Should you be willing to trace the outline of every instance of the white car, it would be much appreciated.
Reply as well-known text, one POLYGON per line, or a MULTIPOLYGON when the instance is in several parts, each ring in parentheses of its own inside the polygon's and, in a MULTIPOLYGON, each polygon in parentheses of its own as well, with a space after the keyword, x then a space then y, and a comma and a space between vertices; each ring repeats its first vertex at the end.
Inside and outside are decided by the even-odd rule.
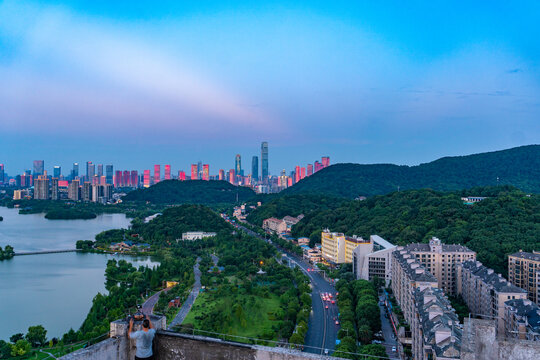
POLYGON ((394 345, 392 348, 392 352, 396 352, 396 348, 394 345))

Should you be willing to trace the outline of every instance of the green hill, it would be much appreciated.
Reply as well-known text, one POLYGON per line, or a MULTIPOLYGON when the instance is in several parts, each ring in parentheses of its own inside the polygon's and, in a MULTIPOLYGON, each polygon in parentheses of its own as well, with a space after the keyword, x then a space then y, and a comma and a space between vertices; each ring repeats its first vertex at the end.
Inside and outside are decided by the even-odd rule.
POLYGON ((156 204, 203 204, 207 205, 226 204, 232 204, 249 200, 255 197, 255 192, 247 187, 237 187, 225 181, 209 181, 197 180, 189 181, 167 180, 145 189, 139 189, 131 192, 123 197, 123 201, 148 202, 156 204))
POLYGON ((347 199, 323 195, 311 194, 295 194, 274 198, 251 212, 247 218, 248 222, 261 226, 264 219, 270 218, 271 217, 282 218, 287 215, 296 217, 301 214, 305 215, 313 211, 318 210, 335 209, 347 199))
POLYGON ((397 246, 415 242, 426 242, 433 236, 439 237, 444 243, 457 243, 465 245, 478 253, 478 259, 498 272, 505 274, 507 265, 506 255, 520 250, 529 251, 540 249, 540 195, 528 195, 508 185, 499 187, 479 188, 457 192, 439 192, 432 190, 410 190, 371 197, 363 201, 350 201, 333 210, 316 211, 306 215, 293 229, 293 236, 307 236, 314 241, 320 242, 320 231, 325 228, 340 232, 368 237, 376 233, 397 246), (491 196, 486 199, 471 206, 464 204, 460 197, 475 195, 491 196))
POLYGON ((432 162, 415 166, 401 166, 390 164, 375 164, 371 165, 351 164, 337 164, 324 169, 302 180, 297 184, 283 191, 283 195, 306 193, 317 193, 352 198, 390 193, 398 189, 402 190, 428 188, 441 191, 451 191, 480 186, 487 186, 500 184, 512 185, 524 191, 540 193, 540 145, 529 145, 505 150, 458 157, 445 157, 432 162))

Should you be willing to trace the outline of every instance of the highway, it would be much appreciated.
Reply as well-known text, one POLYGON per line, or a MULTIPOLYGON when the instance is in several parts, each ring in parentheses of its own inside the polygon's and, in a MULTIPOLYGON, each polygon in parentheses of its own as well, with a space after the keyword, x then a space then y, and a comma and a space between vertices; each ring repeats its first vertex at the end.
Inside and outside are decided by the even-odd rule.
MULTIPOLYGON (((318 354, 323 354, 326 348, 328 351, 328 355, 332 353, 336 345, 337 333, 340 326, 335 323, 338 316, 338 310, 337 305, 330 302, 322 302, 321 293, 332 293, 335 300, 335 288, 328 282, 323 277, 319 272, 313 271, 307 271, 313 269, 313 266, 302 259, 278 247, 272 243, 282 254, 285 254, 288 262, 300 267, 311 280, 312 290, 312 311, 310 315, 308 326, 308 331, 305 340, 304 352, 318 354)), ((264 241, 268 241, 256 233, 248 229, 237 223, 233 223, 233 225, 251 235, 264 241)))

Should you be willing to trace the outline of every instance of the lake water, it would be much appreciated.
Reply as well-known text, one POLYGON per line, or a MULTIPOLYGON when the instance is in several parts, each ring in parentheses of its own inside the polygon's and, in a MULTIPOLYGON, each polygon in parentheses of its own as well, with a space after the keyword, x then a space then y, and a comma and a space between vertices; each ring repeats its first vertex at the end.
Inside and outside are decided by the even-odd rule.
MULTIPOLYGON (((136 258, 100 254, 59 253, 40 255, 17 256, 7 261, 0 261, 0 318, 3 324, 0 328, 0 339, 6 340, 16 332, 26 333, 29 326, 40 324, 46 328, 48 338, 60 336, 71 328, 78 329, 90 309, 93 297, 99 292, 105 293, 104 274, 106 263, 109 259, 126 259, 136 266, 145 265, 153 266, 157 264, 148 258, 136 258)), ((5 219, 0 224, 0 246, 11 245, 18 251, 26 251, 74 248, 74 242, 78 239, 93 239, 96 234, 104 230, 129 226, 129 220, 122 214, 103 215, 91 220, 46 220, 42 214, 18 215, 17 210, 0 207, 0 215, 5 219)))

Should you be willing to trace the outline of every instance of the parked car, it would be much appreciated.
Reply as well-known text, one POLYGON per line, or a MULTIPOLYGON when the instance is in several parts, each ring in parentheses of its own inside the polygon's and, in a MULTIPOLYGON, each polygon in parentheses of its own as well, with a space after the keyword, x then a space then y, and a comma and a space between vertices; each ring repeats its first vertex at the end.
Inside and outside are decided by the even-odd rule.
POLYGON ((397 351, 395 346, 392 347, 392 352, 396 352, 397 351))

